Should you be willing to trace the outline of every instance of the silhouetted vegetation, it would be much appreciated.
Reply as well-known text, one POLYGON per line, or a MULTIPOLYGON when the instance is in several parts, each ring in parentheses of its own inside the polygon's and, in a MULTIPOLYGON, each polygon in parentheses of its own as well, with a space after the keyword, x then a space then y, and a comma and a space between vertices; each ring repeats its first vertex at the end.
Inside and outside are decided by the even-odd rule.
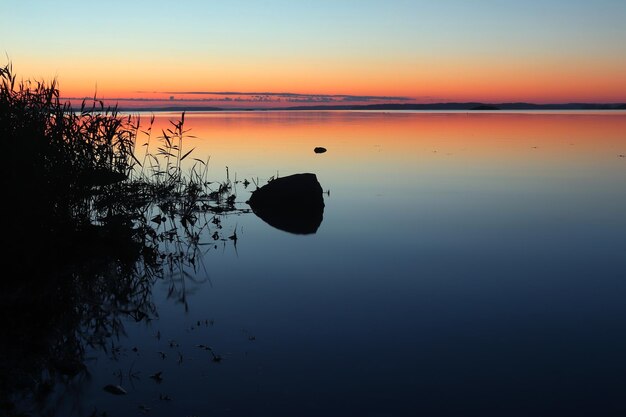
POLYGON ((482 111, 492 111, 499 110, 501 109, 497 107, 492 105, 479 105, 474 107, 473 107, 469 110, 482 111))
POLYGON ((23 404, 37 414, 55 415, 45 398, 57 387, 78 382, 85 371, 83 356, 87 346, 105 347, 109 338, 123 331, 123 319, 150 320, 158 315, 151 298, 152 285, 156 279, 168 279, 170 296, 186 307, 185 280, 202 267, 202 252, 214 248, 214 240, 221 239, 221 215, 237 211, 230 180, 214 184, 207 180, 207 162, 197 159, 188 171, 181 164, 192 154, 184 148, 184 113, 155 139, 151 137, 154 117, 143 127, 139 117, 125 115, 95 99, 75 110, 61 101, 56 83, 24 81, 17 83, 10 64, 0 69, 0 134, 5 150, 1 167, 5 227, 3 235, 4 269, 0 301, 0 414, 17 415, 25 410, 23 404), (140 158, 136 154, 136 146, 143 147, 140 158))

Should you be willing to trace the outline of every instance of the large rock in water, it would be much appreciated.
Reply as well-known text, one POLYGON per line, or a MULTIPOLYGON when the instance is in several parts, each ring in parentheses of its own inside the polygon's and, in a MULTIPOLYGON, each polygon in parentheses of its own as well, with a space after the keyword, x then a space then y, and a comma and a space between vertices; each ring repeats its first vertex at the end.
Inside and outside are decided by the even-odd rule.
POLYGON ((316 232, 323 220, 324 202, 322 194, 323 190, 314 173, 301 173, 279 178, 273 180, 253 192, 248 202, 254 213, 267 223, 276 228, 295 234, 311 234, 316 232))

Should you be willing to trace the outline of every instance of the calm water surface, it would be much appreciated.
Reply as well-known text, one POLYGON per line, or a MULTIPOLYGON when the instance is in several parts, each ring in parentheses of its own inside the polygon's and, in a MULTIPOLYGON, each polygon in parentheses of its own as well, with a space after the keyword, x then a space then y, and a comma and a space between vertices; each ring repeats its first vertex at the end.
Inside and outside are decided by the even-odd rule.
MULTIPOLYGON (((227 217, 223 222, 225 231, 238 230, 238 245, 222 241, 204 256, 205 270, 185 282, 189 310, 167 297, 168 285, 157 283, 153 293, 160 318, 148 324, 125 323, 125 336, 113 340, 117 355, 97 350, 88 354, 90 375, 68 409, 87 416, 95 409, 114 415, 139 415, 143 411, 152 416, 482 416, 624 415, 626 411, 626 157, 626 113, 513 114, 316 112, 187 114, 186 123, 194 136, 186 144, 199 159, 211 154, 209 177, 223 180, 227 165, 231 179, 266 182, 268 178, 302 172, 314 172, 326 192, 324 219, 316 235, 293 235, 271 227, 251 213, 227 217), (127 396, 113 396, 101 390, 104 385, 121 383, 129 391, 127 396), (209 345, 223 360, 213 363, 211 353, 195 345, 209 345), (315 146, 325 146, 329 152, 319 155, 312 152, 315 146), (162 370, 161 384, 148 376, 162 370)), ((237 203, 243 208, 254 185, 237 184, 237 203)), ((157 126, 178 115, 157 114, 157 126)))

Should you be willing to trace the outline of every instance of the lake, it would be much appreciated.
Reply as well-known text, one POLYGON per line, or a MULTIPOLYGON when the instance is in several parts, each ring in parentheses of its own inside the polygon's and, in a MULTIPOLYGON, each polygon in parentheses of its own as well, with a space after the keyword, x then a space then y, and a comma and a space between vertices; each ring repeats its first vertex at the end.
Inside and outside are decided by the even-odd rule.
MULTIPOLYGON (((267 112, 187 113, 184 126, 191 129, 184 145, 200 160, 209 156, 209 176, 213 181, 233 180, 237 206, 244 209, 252 190, 273 178, 298 173, 315 173, 325 193, 323 221, 315 234, 297 235, 274 228, 250 212, 224 216, 220 223, 225 237, 236 231, 238 240, 212 239, 213 230, 206 229, 200 240, 208 244, 195 275, 189 272, 179 282, 187 306, 171 295, 171 281, 157 280, 152 293, 159 317, 148 322, 126 319, 120 337, 112 337, 106 349, 86 349, 87 374, 58 396, 61 415, 121 415, 182 416, 484 416, 623 415, 626 411, 626 149, 626 112, 465 113, 375 112, 267 112), (129 393, 117 396, 102 390, 108 384, 121 385, 129 393), (313 153, 316 146, 328 148, 326 154, 313 153)), ((154 125, 162 127, 179 114, 158 113, 154 125)))

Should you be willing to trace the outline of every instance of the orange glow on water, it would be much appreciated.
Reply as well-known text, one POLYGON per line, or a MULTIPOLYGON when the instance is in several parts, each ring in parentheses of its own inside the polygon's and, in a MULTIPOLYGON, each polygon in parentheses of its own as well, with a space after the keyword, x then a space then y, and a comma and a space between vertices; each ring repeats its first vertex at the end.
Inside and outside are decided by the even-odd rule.
MULTIPOLYGON (((197 137, 186 139, 186 149, 196 148, 193 154, 196 158, 204 159, 210 155, 210 171, 221 177, 227 166, 241 178, 252 175, 274 175, 278 170, 281 175, 297 172, 315 171, 324 165, 340 176, 343 167, 359 167, 366 175, 368 164, 386 165, 391 176, 401 167, 406 171, 425 171, 442 163, 458 171, 469 165, 482 166, 486 169, 518 169, 522 172, 532 170, 535 165, 557 169, 560 165, 581 163, 580 169, 602 162, 608 165, 624 162, 618 155, 626 153, 626 113, 568 114, 488 113, 392 113, 358 112, 219 112, 186 114, 186 127, 192 130, 188 133, 197 137), (329 151, 323 155, 313 154, 313 148, 317 146, 325 146, 329 151)), ((172 113, 157 115, 155 131, 180 115, 172 113)))

